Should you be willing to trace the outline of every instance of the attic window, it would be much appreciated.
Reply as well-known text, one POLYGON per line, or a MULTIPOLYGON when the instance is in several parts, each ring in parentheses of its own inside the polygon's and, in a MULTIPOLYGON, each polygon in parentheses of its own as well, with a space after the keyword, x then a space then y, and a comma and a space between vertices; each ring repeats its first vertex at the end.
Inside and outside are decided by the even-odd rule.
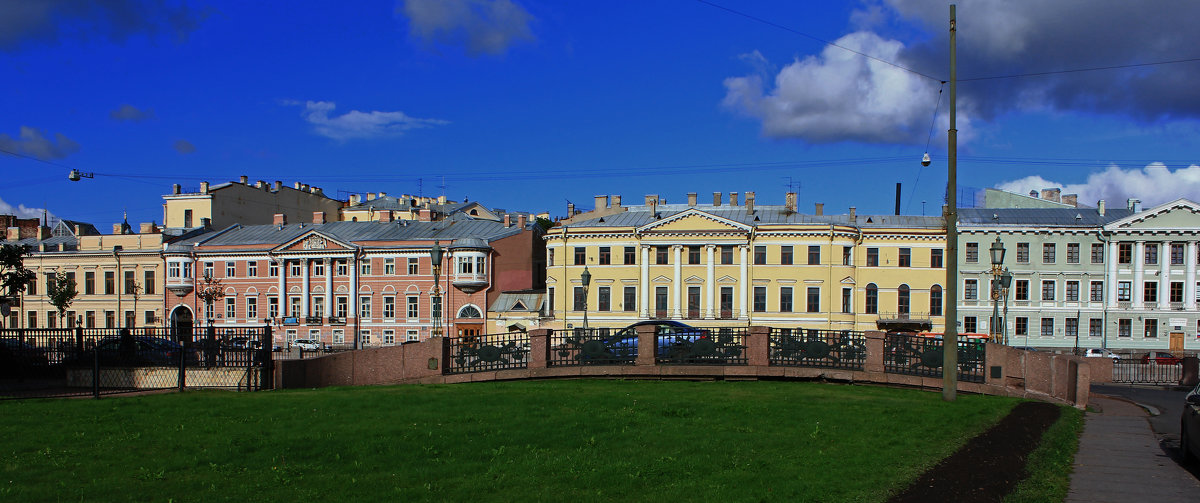
POLYGON ((758 222, 759 220, 760 222, 760 218, 756 215, 754 219, 754 221, 758 222))
POLYGON ((873 219, 870 217, 869 216, 866 222, 869 223, 873 223, 873 219))
POLYGON ((478 216, 478 213, 476 209, 473 209, 468 213, 472 216, 478 216))
POLYGON ((511 309, 514 310, 528 310, 528 308, 519 300, 518 299, 513 305, 511 309))
POLYGON ((602 216, 598 221, 598 223, 604 223, 605 221, 605 220, 602 216))

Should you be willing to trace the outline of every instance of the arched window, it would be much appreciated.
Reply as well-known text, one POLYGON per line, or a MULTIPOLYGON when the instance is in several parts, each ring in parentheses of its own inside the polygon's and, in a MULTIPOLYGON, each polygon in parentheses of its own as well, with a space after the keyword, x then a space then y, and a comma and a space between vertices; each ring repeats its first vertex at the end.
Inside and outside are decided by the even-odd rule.
POLYGON ((897 312, 901 314, 910 314, 910 290, 909 286, 905 284, 901 284, 898 288, 897 305, 897 312))
POLYGON ((929 310, 931 316, 943 316, 943 301, 942 288, 938 285, 933 285, 930 290, 930 305, 929 310))
POLYGON ((865 288, 865 314, 878 314, 878 288, 874 283, 870 283, 865 288))
POLYGON ((468 305, 461 308, 458 314, 458 318, 482 318, 482 315, 476 306, 468 305))

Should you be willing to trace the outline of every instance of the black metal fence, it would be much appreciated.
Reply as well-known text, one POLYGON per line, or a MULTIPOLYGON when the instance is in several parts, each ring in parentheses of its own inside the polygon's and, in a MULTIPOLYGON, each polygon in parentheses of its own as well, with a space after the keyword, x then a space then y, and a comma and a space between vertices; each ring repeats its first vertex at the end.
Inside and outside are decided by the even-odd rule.
POLYGON ((165 389, 204 388, 221 388, 257 390, 268 386, 270 377, 270 346, 262 342, 271 340, 269 326, 233 329, 221 329, 219 333, 209 330, 195 335, 163 328, 55 329, 16 329, 0 330, 0 399, 100 395, 165 389))
POLYGON ((809 329, 773 328, 770 333, 769 342, 769 364, 773 365, 862 370, 867 354, 864 332, 809 329))
POLYGON ((523 331, 497 334, 485 334, 450 338, 445 348, 446 353, 443 359, 446 363, 444 371, 448 374, 454 374, 493 370, 527 368, 530 347, 528 334, 523 331))
POLYGON ((614 331, 607 328, 597 328, 581 329, 555 330, 551 333, 549 341, 550 347, 549 366, 598 365, 634 364, 638 355, 638 335, 635 329, 621 329, 614 331))
POLYGON ((1158 363, 1152 360, 1132 359, 1122 359, 1113 361, 1113 369, 1112 382, 1117 383, 1162 384, 1177 384, 1182 380, 1183 370, 1182 363, 1158 363))
MULTIPOLYGON (((884 362, 885 372, 930 377, 943 377, 943 339, 908 333, 887 333, 884 342, 884 362)), ((973 340, 959 340, 957 357, 958 361, 958 380, 970 382, 984 382, 985 343, 973 340)))
POLYGON ((748 365, 745 341, 749 329, 745 327, 679 327, 661 325, 657 327, 655 346, 656 352, 655 363, 681 365, 748 365))

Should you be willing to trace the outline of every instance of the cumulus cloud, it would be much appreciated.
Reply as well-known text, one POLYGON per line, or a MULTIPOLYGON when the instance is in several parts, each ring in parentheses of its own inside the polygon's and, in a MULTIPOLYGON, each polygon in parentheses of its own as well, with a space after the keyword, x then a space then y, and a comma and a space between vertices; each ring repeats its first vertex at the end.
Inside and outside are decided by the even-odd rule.
POLYGON ((211 13, 209 9, 193 9, 186 3, 166 5, 160 0, 111 0, 100 2, 77 0, 40 0, 36 1, 0 1, 0 50, 13 51, 30 42, 56 43, 63 38, 89 39, 98 38, 121 42, 135 34, 146 34, 152 37, 165 32, 181 42, 211 13))
MULTIPOLYGON (((30 218, 42 218, 44 209, 40 208, 33 208, 27 207, 22 204, 14 206, 0 199, 0 214, 7 215, 15 215, 16 217, 25 219, 30 218)), ((49 221, 53 222, 59 219, 49 212, 49 221)))
POLYGON ((118 109, 110 111, 110 118, 120 121, 132 121, 137 122, 154 118, 155 116, 153 109, 148 108, 143 110, 128 104, 122 104, 118 109))
POLYGON ((181 154, 190 154, 195 152, 196 148, 192 143, 186 140, 180 139, 174 142, 173 147, 175 150, 181 154))
POLYGON ((1062 184, 1036 175, 997 184, 996 188, 1014 193, 1027 194, 1032 190, 1040 190, 1046 188, 1062 188, 1063 193, 1077 193, 1081 203, 1092 205, 1101 198, 1112 204, 1123 204, 1127 199, 1134 198, 1142 200, 1148 207, 1183 198, 1200 202, 1200 166, 1193 165, 1173 171, 1161 163, 1152 163, 1141 169, 1123 169, 1116 165, 1111 165, 1104 171, 1090 174, 1083 184, 1062 184))
POLYGON ((64 158, 78 151, 80 147, 78 143, 59 133, 54 134, 54 140, 47 138, 41 130, 26 126, 20 126, 19 138, 13 138, 5 133, 0 133, 0 149, 45 160, 58 159, 64 158))
POLYGON ((530 26, 533 18, 525 9, 509 0, 402 0, 395 11, 408 17, 411 35, 427 44, 462 45, 470 55, 489 54, 497 55, 505 53, 509 47, 518 42, 534 39, 530 26))
MULTIPOLYGON (((395 136, 401 135, 408 130, 448 124, 446 120, 414 118, 400 111, 387 112, 381 111, 362 112, 354 109, 339 116, 330 116, 337 106, 334 102, 308 101, 303 104, 304 108, 302 115, 306 121, 312 124, 316 133, 335 140, 362 139, 395 136)), ((289 102, 284 103, 299 105, 299 102, 289 102)))

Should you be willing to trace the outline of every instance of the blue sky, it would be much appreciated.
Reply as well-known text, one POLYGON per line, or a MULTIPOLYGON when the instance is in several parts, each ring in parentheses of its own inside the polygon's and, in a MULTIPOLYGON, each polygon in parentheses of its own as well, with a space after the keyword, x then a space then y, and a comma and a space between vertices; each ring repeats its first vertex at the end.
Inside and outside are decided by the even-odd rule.
MULTIPOLYGON (((629 205, 652 193, 680 203, 688 192, 756 192, 760 204, 781 204, 791 181, 804 211, 825 202, 827 212, 892 212, 896 182, 903 183, 903 212, 936 214, 944 195, 948 85, 938 97, 939 81, 948 78, 947 4, 922 0, 812 2, 657 0, 645 2, 434 0, 335 2, 200 2, 114 0, 101 6, 66 0, 34 3, 0 0, 0 148, 21 156, 0 153, 0 209, 87 221, 107 230, 127 209, 131 222, 161 221, 161 197, 176 182, 188 187, 237 179, 303 181, 337 196, 338 191, 439 194, 508 209, 564 214, 567 200, 587 210, 596 194, 620 194, 629 205), (94 179, 67 181, 69 168, 97 173, 94 179), (923 170, 918 162, 928 143, 934 163, 923 170), (868 60, 845 47, 912 70, 868 60)), ((1198 61, 959 83, 959 185, 1020 190, 1059 186, 1088 203, 1137 197, 1150 204, 1182 197, 1200 199, 1198 61)), ((1174 5, 1170 15, 1119 0, 1054 2, 959 2, 959 79, 1175 61, 1200 57, 1200 36, 1188 23, 1200 17, 1198 4, 1174 5)))

